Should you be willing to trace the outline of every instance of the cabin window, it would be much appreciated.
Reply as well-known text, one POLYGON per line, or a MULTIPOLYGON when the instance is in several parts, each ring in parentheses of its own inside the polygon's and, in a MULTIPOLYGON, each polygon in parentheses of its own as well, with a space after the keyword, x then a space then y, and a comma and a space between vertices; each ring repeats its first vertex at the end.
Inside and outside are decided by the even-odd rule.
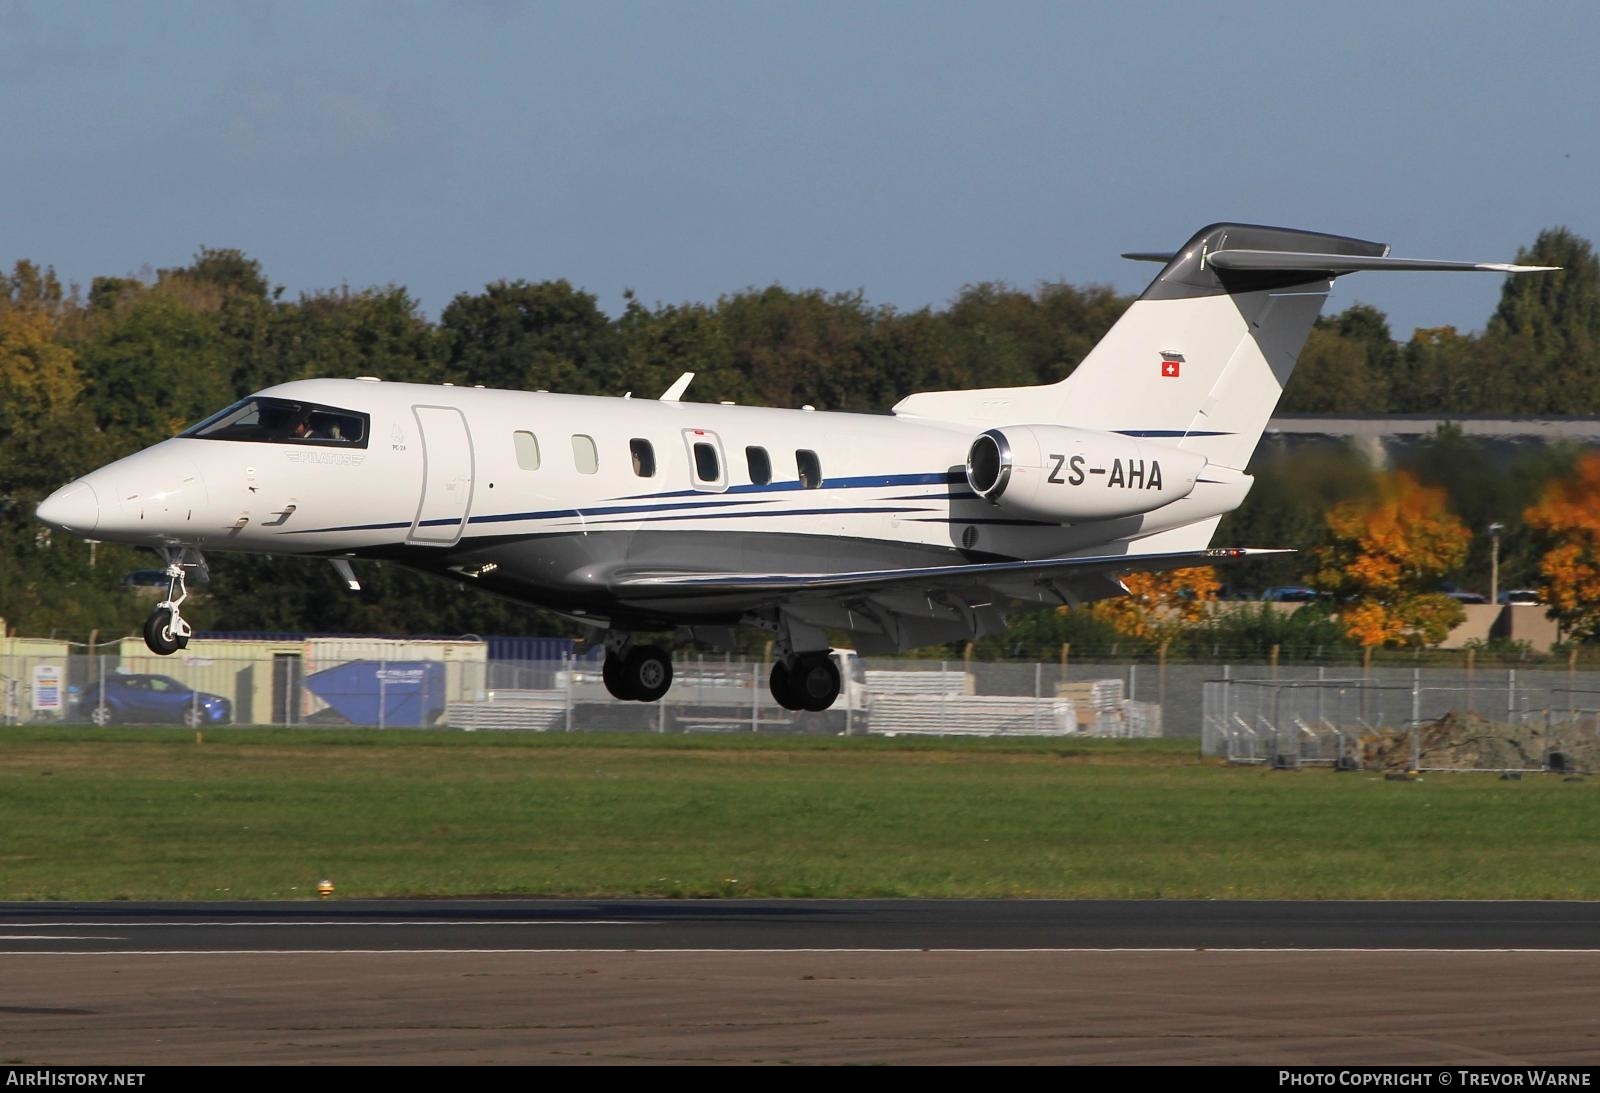
POLYGON ((222 410, 181 433, 184 438, 363 448, 367 447, 368 415, 354 411, 280 398, 253 396, 222 410))
POLYGON ((655 458, 652 445, 648 440, 637 438, 630 440, 630 447, 633 469, 636 475, 643 477, 654 477, 656 470, 655 458))
POLYGON ((537 438, 531 431, 514 431, 513 436, 514 446, 518 467, 524 470, 538 470, 540 465, 540 453, 537 438))
POLYGON ((771 482, 772 474, 770 458, 765 448, 757 446, 750 446, 745 449, 750 480, 754 485, 766 485, 771 482))
POLYGON ((586 474, 595 474, 598 470, 598 458, 597 449, 594 439, 588 435, 574 434, 571 439, 575 466, 579 473, 586 474))
POLYGON ((716 447, 708 442, 701 441, 693 444, 693 452, 697 477, 701 482, 710 483, 720 482, 721 476, 720 465, 716 447))
POLYGON ((816 453, 810 450, 796 450, 797 472, 803 489, 816 489, 822 487, 823 481, 819 458, 816 453))

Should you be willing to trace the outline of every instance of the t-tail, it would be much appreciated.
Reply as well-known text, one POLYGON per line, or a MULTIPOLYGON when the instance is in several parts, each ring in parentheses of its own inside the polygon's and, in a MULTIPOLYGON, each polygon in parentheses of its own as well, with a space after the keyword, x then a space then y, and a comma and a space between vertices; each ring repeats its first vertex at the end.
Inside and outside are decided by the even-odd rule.
POLYGON ((1551 268, 1488 263, 1392 258, 1386 244, 1308 231, 1241 224, 1216 224, 1200 230, 1176 253, 1133 253, 1124 257, 1164 262, 1161 272, 1072 373, 1054 385, 926 393, 910 396, 895 407, 896 414, 989 425, 1051 424, 1142 439, 1195 453, 1213 467, 1244 470, 1289 380, 1299 354, 1337 276, 1363 270, 1531 272, 1551 268))

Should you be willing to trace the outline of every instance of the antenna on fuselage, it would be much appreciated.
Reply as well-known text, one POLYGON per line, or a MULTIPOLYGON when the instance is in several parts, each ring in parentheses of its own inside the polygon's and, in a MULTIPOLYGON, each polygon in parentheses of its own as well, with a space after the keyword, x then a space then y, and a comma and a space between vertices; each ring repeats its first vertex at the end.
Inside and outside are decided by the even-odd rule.
POLYGON ((695 376, 694 372, 684 372, 658 399, 665 402, 678 402, 695 376))

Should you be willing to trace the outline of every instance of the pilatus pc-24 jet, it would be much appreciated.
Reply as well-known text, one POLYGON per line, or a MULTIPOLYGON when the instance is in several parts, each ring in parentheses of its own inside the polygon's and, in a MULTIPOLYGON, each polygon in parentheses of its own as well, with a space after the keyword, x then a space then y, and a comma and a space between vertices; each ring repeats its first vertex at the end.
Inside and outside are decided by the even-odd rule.
POLYGON ((64 485, 37 508, 40 521, 77 536, 151 546, 164 554, 171 586, 144 628, 149 647, 165 655, 184 647, 192 630, 181 614, 186 576, 209 550, 324 556, 355 589, 350 559, 384 559, 558 612, 604 634, 606 683, 616 698, 655 701, 668 690, 673 670, 667 650, 633 641, 634 632, 687 627, 696 639, 725 647, 738 625, 763 627, 775 636, 771 692, 785 708, 822 710, 841 687, 825 631, 849 631, 861 651, 889 651, 999 632, 1014 613, 1122 595, 1118 573, 1208 564, 1253 553, 1208 545, 1221 516, 1240 504, 1253 481, 1244 471, 1335 277, 1363 270, 1527 271, 1536 267, 1392 258, 1383 243, 1273 227, 1221 223, 1202 229, 1176 253, 1128 255, 1164 264, 1156 278, 1072 374, 1051 385, 911 394, 889 416, 682 402, 687 373, 656 401, 330 378, 286 383, 249 396, 165 441, 64 485))

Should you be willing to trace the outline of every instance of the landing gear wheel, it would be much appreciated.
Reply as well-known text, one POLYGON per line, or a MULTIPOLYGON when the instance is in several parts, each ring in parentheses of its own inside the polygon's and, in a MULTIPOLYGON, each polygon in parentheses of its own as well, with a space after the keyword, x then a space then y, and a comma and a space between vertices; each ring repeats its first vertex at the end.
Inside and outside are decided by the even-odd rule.
POLYGON ((802 709, 797 696, 793 693, 791 675, 787 666, 782 660, 778 660, 773 665, 769 681, 770 690, 776 702, 785 710, 798 711, 802 709))
POLYGON ((144 625, 144 638, 148 648, 155 654, 165 656, 170 655, 187 645, 187 638, 176 633, 173 627, 174 614, 170 608, 159 608, 153 612, 144 625))
POLYGON ((673 674, 670 656, 658 646, 638 646, 631 650, 621 666, 620 677, 623 684, 636 701, 655 702, 665 695, 671 685, 673 674))
POLYGON ((794 698, 802 709, 812 712, 819 712, 830 708, 840 693, 841 679, 838 670, 831 657, 826 653, 806 653, 797 658, 795 666, 790 672, 790 684, 794 698))
POLYGON ((626 687, 623 675, 622 660, 607 651, 603 662, 602 675, 607 691, 615 698, 622 701, 632 701, 635 697, 626 687))

